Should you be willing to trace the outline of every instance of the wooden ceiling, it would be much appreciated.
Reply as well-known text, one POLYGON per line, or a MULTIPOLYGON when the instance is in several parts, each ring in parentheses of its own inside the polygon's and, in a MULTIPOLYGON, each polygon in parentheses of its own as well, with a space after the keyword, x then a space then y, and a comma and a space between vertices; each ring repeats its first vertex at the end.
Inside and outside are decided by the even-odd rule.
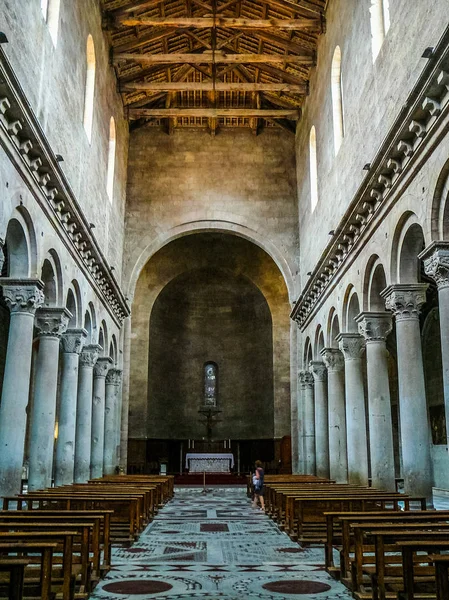
POLYGON ((294 133, 303 100, 308 93, 309 73, 316 60, 317 38, 325 29, 324 11, 328 0, 102 0, 104 26, 108 31, 111 47, 111 60, 115 68, 119 86, 132 128, 145 124, 164 127, 168 133, 179 127, 207 127, 212 135, 224 127, 248 127, 257 133, 267 126, 281 127, 294 133))

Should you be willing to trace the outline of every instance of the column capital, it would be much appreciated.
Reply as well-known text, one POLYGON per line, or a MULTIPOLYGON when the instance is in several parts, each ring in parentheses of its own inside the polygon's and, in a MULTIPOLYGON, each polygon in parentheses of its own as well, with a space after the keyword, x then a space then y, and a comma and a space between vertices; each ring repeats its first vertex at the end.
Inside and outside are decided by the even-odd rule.
POLYGON ((111 365, 113 361, 110 357, 99 357, 96 362, 94 366, 94 370, 93 372, 94 378, 105 378, 111 365))
POLYGON ((344 360, 343 355, 339 349, 335 348, 323 348, 320 353, 323 358, 324 363, 327 368, 328 372, 336 372, 344 370, 344 360))
POLYGON ((122 370, 120 369, 113 368, 108 370, 106 377, 106 382, 107 384, 116 385, 116 386, 120 385, 122 376, 122 370))
POLYGON ((79 360, 80 366, 90 367, 94 366, 98 358, 99 351, 102 349, 100 345, 96 344, 90 344, 84 346, 80 354, 80 358, 79 360))
POLYGON ((359 333, 365 338, 366 342, 382 341, 385 342, 392 329, 392 315, 386 312, 361 312, 355 319, 358 324, 359 333))
POLYGON ((315 383, 316 381, 322 382, 325 381, 326 377, 327 371, 326 367, 323 361, 309 361, 309 371, 313 375, 315 383))
POLYGON ((418 257, 423 260, 425 273, 433 279, 434 279, 437 284, 438 289, 449 287, 449 241, 434 241, 420 253, 418 257))
POLYGON ((28 313, 34 316, 36 311, 44 303, 44 296, 43 291, 44 285, 42 281, 38 279, 14 279, 7 277, 0 277, 0 284, 5 302, 11 313, 28 313))
POLYGON ((389 286, 380 293, 385 300, 387 310, 391 310, 397 321, 403 320, 418 319, 422 305, 426 302, 426 292, 429 284, 394 284, 389 286))
POLYGON ((74 328, 70 329, 67 329, 65 333, 61 337, 62 348, 64 353, 73 353, 80 354, 83 346, 87 337, 87 331, 82 328, 74 328))
POLYGON ((339 343, 339 349, 343 354, 345 360, 357 360, 361 358, 365 349, 365 339, 361 334, 357 333, 341 333, 335 338, 339 343))
POLYGON ((72 315, 66 308, 54 307, 41 307, 36 311, 35 325, 38 330, 38 335, 44 337, 54 337, 60 339, 66 330, 70 319, 72 315))

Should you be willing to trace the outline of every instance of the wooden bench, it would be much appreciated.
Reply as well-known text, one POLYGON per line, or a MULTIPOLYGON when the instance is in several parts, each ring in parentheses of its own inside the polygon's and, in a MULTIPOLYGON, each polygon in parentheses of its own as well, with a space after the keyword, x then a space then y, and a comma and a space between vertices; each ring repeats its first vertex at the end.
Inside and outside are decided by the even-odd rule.
MULTIPOLYGON (((7 556, 5 557, 0 557, 0 572, 5 572, 9 573, 8 592, 8 596, 9 600, 22 600, 24 591, 24 575, 25 567, 30 563, 30 559, 17 556, 7 556)), ((0 580, 0 583, 3 584, 3 580, 0 580)))
POLYGON ((41 600, 51 600, 52 568, 52 561, 53 553, 59 545, 55 542, 45 541, 29 541, 19 540, 11 542, 5 542, 0 539, 0 558, 5 559, 10 555, 19 553, 27 556, 28 554, 32 555, 34 561, 39 560, 38 592, 41 600))
MULTIPOLYGON (((442 555, 440 554, 429 554, 429 559, 435 566, 435 578, 436 596, 436 600, 447 600, 449 597, 449 554, 442 555)), ((429 550, 429 546, 425 549, 429 550)))

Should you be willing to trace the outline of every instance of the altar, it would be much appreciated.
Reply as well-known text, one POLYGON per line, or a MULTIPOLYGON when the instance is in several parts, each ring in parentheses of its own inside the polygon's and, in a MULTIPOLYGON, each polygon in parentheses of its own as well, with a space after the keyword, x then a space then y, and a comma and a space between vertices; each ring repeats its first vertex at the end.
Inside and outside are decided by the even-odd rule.
POLYGON ((234 467, 234 457, 232 453, 187 453, 185 467, 189 469, 189 473, 207 472, 210 473, 229 473, 230 469, 234 467))

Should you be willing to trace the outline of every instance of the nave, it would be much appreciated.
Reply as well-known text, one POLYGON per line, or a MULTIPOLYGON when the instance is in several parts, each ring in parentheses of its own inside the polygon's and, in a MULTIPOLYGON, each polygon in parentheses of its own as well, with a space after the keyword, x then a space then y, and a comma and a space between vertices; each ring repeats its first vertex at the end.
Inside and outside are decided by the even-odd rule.
POLYGON ((323 546, 302 548, 281 531, 274 521, 257 509, 253 508, 243 488, 213 488, 204 495, 201 488, 175 488, 174 498, 166 504, 136 542, 128 548, 113 548, 112 557, 113 568, 95 590, 90 600, 113 600, 159 598, 182 600, 193 598, 225 598, 229 600, 255 599, 259 598, 277 600, 292 598, 328 600, 346 599, 352 597, 344 586, 330 577, 324 570, 323 546))

